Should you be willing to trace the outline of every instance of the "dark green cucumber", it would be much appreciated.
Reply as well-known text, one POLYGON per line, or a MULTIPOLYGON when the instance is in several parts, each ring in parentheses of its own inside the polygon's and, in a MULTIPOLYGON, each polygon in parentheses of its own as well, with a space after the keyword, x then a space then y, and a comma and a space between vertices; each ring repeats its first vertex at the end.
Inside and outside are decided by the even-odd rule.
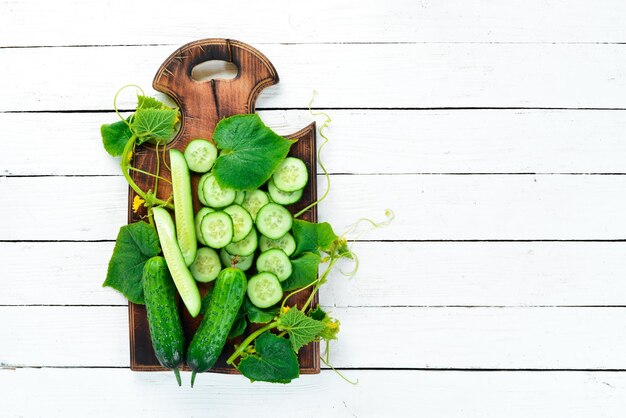
POLYGON ((203 319, 188 348, 187 355, 187 364, 193 370, 191 383, 192 387, 197 373, 205 372, 213 366, 219 357, 244 299, 246 293, 247 281, 245 274, 240 269, 232 268, 224 268, 217 279, 203 319))
POLYGON ((143 284, 145 303, 152 345, 159 363, 166 368, 173 369, 180 387, 181 380, 178 368, 183 363, 184 349, 184 334, 176 302, 176 289, 169 272, 164 258, 160 256, 149 258, 143 269, 143 284))

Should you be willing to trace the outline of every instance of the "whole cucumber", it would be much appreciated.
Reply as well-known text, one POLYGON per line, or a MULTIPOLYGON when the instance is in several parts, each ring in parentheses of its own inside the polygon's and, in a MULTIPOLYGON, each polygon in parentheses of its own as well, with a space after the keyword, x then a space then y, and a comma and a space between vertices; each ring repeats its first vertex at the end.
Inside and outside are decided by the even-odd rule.
POLYGON ((192 387, 197 373, 205 372, 213 366, 219 357, 244 299, 246 293, 247 281, 245 274, 238 268, 226 268, 220 272, 211 295, 208 306, 200 325, 193 338, 188 348, 187 355, 187 364, 193 370, 191 383, 192 387))
POLYGON ((176 301, 176 289, 164 258, 160 256, 156 256, 149 259, 146 263, 143 270, 143 282, 144 296, 151 339, 156 356, 161 365, 174 371, 179 386, 182 385, 178 368, 183 363, 184 349, 184 335, 176 301))

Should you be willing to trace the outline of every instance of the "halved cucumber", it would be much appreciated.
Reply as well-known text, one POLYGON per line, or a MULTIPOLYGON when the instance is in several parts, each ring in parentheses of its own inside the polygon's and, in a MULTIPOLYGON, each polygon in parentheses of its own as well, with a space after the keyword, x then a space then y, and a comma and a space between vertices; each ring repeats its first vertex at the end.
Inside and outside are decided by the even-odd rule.
POLYGON ((243 202, 242 207, 248 211, 251 216, 254 221, 258 212, 261 208, 269 202, 269 197, 264 191, 260 190, 254 190, 245 192, 245 197, 243 202))
POLYGON ((248 270, 252 266, 254 258, 254 254, 248 255, 249 256, 233 255, 229 254, 224 248, 220 252, 220 257, 224 267, 226 268, 230 267, 234 267, 244 271, 248 270), (236 263, 232 264, 236 257, 237 258, 236 263))
POLYGON ((186 264, 177 241, 175 227, 171 217, 167 210, 161 207, 155 207, 153 210, 153 216, 162 250, 169 270, 178 291, 191 316, 194 317, 198 315, 201 305, 201 301, 200 294, 194 279, 186 264))
POLYGON ((237 190, 236 195, 234 202, 235 204, 242 205, 243 201, 244 201, 246 192, 244 191, 238 191, 237 190))
POLYGON ((285 252, 287 256, 291 256, 295 251, 296 247, 296 243, 294 237, 290 233, 286 233, 284 236, 276 240, 271 239, 267 237, 263 236, 259 239, 259 247, 262 253, 272 248, 280 248, 285 252))
POLYGON ((217 249, 222 248, 229 244, 232 240, 233 234, 233 223, 231 217, 223 211, 215 211, 205 215, 202 220, 200 228, 204 240, 208 246, 217 249))
POLYGON ((273 306, 281 300, 283 295, 283 290, 279 280, 274 274, 267 272, 263 272, 254 276, 248 280, 247 293, 252 304, 259 308, 267 308, 273 306))
POLYGON ((184 151, 184 155, 190 170, 200 173, 206 173, 211 169, 217 157, 218 151, 215 145, 209 141, 204 139, 195 139, 188 144, 184 151))
POLYGON ((214 211, 214 209, 206 207, 202 207, 198 212, 195 217, 195 223, 196 235, 197 239, 201 244, 206 245, 208 244, 206 244, 202 235, 201 228, 200 229, 202 219, 205 215, 214 211))
POLYGON ((306 186, 308 179, 308 169, 303 161, 294 157, 287 157, 278 167, 275 171, 272 177, 277 188, 285 192, 293 192, 297 190, 302 189, 306 186))
POLYGON ((225 249, 228 253, 232 255, 236 255, 245 256, 253 254, 256 249, 258 245, 258 237, 255 227, 250 232, 244 239, 237 242, 233 242, 227 245, 225 249))
POLYGON ((181 252, 187 266, 191 264, 195 258, 197 247, 192 199, 190 176, 188 166, 182 153, 175 149, 170 149, 170 155, 171 177, 174 201, 174 208, 177 237, 181 252))
POLYGON ((286 280, 292 274, 292 265, 290 260, 283 250, 277 248, 273 248, 261 253, 257 259, 256 266, 258 272, 269 272, 275 274, 280 281, 286 280))
POLYGON ((303 193, 303 189, 300 189, 293 192, 285 192, 281 190, 276 187, 274 182, 271 178, 268 182, 268 189, 270 197, 273 201, 279 204, 283 205, 287 205, 295 203, 301 199, 303 193))
POLYGON ((209 173, 202 186, 203 196, 207 206, 215 208, 220 208, 228 206, 234 202, 236 195, 236 191, 231 189, 224 189, 220 187, 212 173, 209 173))
POLYGON ((259 210, 255 222, 259 231, 262 234, 272 239, 278 239, 285 235, 292 227, 293 218, 291 214, 287 209, 280 205, 275 203, 268 203, 259 210))
POLYGON ((235 242, 240 241, 246 237, 250 232, 253 228, 253 221, 250 215, 243 207, 236 204, 231 205, 222 210, 232 217, 234 232, 232 241, 235 242))
POLYGON ((202 247, 197 250, 196 258, 189 268, 195 280, 206 283, 216 279, 222 269, 221 266, 220 258, 216 251, 207 247, 202 247))

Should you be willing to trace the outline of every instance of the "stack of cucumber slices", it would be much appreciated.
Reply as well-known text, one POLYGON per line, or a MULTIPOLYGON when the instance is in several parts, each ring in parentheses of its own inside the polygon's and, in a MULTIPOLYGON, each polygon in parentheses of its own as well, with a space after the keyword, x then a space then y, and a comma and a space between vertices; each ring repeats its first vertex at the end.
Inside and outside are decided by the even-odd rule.
MULTIPOLYGON (((298 202, 308 181, 308 169, 302 160, 292 157, 285 158, 267 182, 257 190, 237 191, 221 187, 211 170, 218 155, 218 150, 212 142, 202 139, 190 141, 183 154, 176 150, 170 150, 170 157, 176 219, 176 234, 182 257, 169 257, 168 265, 176 283, 177 270, 184 268, 175 264, 184 261, 195 281, 206 283, 215 280, 224 267, 235 267, 246 272, 249 278, 247 292, 250 302, 260 308, 267 308, 276 304, 282 299, 283 293, 281 282, 289 278, 292 272, 290 257, 296 249, 296 243, 291 233, 293 216, 285 206, 298 202), (195 192, 202 206, 194 216, 190 186, 190 170, 202 174, 195 192)), ((197 309, 188 305, 185 295, 181 293, 182 298, 191 313, 197 309)), ((157 229, 162 229, 159 220, 155 218, 157 229)))

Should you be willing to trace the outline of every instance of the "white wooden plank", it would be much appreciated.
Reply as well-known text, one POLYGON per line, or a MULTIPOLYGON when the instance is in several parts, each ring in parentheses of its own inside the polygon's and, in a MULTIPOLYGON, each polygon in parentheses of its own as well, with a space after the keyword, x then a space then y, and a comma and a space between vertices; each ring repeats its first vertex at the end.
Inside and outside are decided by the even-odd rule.
MULTIPOLYGON (((374 44, 258 45, 276 67, 281 79, 280 84, 265 89, 259 96, 257 107, 285 108, 306 106, 314 88, 321 93, 315 105, 319 107, 545 107, 623 107, 623 98, 626 94, 626 51, 621 45, 525 44, 438 44, 374 44)), ((29 65, 6 65, 0 85, 3 94, 0 99, 0 111, 112 109, 112 96, 121 86, 132 83, 144 86, 147 92, 158 67, 174 50, 174 46, 136 47, 107 47, 0 49, 0 62, 25 63, 29 65)))
MULTIPOLYGON (((475 368, 497 369, 626 369, 626 360, 622 354, 626 348, 626 328, 622 325, 626 317, 626 310, 622 308, 332 308, 331 313, 341 321, 341 332, 339 340, 331 344, 331 361, 336 367, 361 368, 475 368)), ((0 307, 0 335, 4 336, 0 349, 0 362, 10 366, 129 366, 127 307, 21 307, 0 307)))
MULTIPOLYGON (((455 110, 419 111, 379 110, 329 111, 333 122, 328 132, 331 140, 325 148, 323 160, 328 170, 334 173, 509 173, 532 172, 555 173, 624 173, 626 169, 623 157, 626 153, 626 141, 622 140, 626 127, 626 112, 620 111, 455 110)), ((0 124, 6 128, 3 137, 10 144, 0 155, 0 167, 4 175, 37 175, 120 174, 118 162, 103 151, 98 126, 117 120, 113 113, 0 113, 0 124)), ((260 115, 269 125, 282 134, 292 133, 314 120, 307 110, 261 111, 260 115)))
POLYGON ((357 385, 349 385, 329 370, 314 376, 303 376, 286 386, 261 383, 249 384, 243 377, 215 374, 197 377, 195 388, 189 388, 189 373, 183 373, 183 388, 176 387, 171 374, 166 372, 136 373, 123 369, 19 369, 0 371, 0 388, 4 394, 3 411, 5 416, 81 417, 86 416, 194 416, 206 414, 207 409, 214 417, 231 417, 236 410, 237 416, 276 417, 277 410, 294 411, 301 417, 395 417, 422 416, 448 418, 552 417, 619 417, 626 406, 626 377, 624 373, 593 372, 491 372, 373 371, 357 370, 347 371, 348 376, 359 381, 357 385))
MULTIPOLYGON (((498 243, 480 242, 458 243, 420 243, 360 242, 353 247, 360 257, 360 268, 357 276, 349 280, 335 273, 321 291, 321 303, 327 306, 439 306, 460 305, 464 306, 585 305, 624 305, 626 242, 588 242, 498 243)), ((113 242, 62 243, 0 243, 0 260, 6 280, 0 280, 0 305, 124 305, 127 301, 113 289, 101 287, 113 247, 113 242)))
MULTIPOLYGON (((332 177, 332 189, 326 201, 320 203, 319 220, 329 221, 338 232, 362 217, 381 218, 388 207, 395 211, 396 220, 388 227, 369 232, 365 238, 379 240, 416 240, 567 239, 623 239, 626 234, 626 201, 620 198, 626 188, 626 176, 524 176, 490 175, 486 176, 378 175, 351 175, 332 177)), ((0 177, 0 205, 3 215, 0 219, 0 240, 88 240, 115 239, 120 225, 126 223, 127 188, 122 177, 0 177)), ((320 177, 318 184, 321 194, 326 184, 320 177)))
POLYGON ((624 3, 617 1, 605 1, 595 6, 583 1, 555 1, 547 3, 540 0, 499 2, 491 2, 482 0, 437 2, 401 0, 378 2, 369 0, 336 2, 321 0, 310 7, 284 0, 272 3, 273 8, 250 0, 239 2, 234 12, 230 3, 208 3, 197 0, 180 2, 177 13, 154 13, 154 4, 147 1, 124 2, 119 0, 104 3, 93 0, 78 2, 66 0, 53 3, 20 0, 1 3, 0 25, 5 29, 1 46, 90 44, 183 43, 203 37, 224 37, 257 42, 458 42, 622 42, 626 34, 623 25, 626 14, 624 3), (144 20, 137 16, 150 16, 144 20))

